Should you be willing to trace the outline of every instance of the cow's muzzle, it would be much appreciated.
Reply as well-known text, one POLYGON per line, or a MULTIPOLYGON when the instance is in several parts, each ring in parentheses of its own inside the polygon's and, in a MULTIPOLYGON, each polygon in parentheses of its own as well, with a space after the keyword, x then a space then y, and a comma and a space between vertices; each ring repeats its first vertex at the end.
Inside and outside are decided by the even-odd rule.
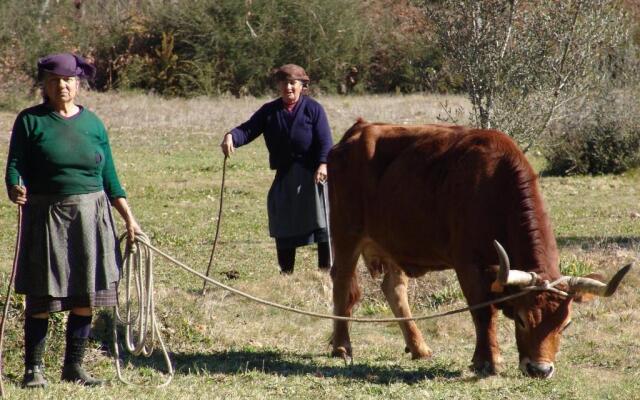
POLYGON ((530 377, 535 378, 544 379, 551 378, 555 371, 553 363, 547 362, 533 362, 527 358, 524 358, 520 363, 520 368, 523 373, 530 377))

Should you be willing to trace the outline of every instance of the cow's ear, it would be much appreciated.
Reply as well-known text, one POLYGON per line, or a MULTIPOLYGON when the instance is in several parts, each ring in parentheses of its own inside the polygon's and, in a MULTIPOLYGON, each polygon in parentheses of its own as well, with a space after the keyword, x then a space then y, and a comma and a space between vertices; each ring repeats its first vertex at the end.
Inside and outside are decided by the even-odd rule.
MULTIPOLYGON (((573 300, 577 303, 586 303, 591 301, 598 296, 595 295, 590 293, 581 293, 579 292, 574 295, 573 300)), ((593 273, 588 275, 585 277, 596 280, 602 282, 606 279, 600 274, 597 273, 593 273)))
POLYGON ((498 265, 489 265, 486 269, 486 273, 488 273, 491 278, 494 279, 490 287, 490 291, 493 293, 502 293, 504 290, 504 285, 501 284, 498 279, 499 267, 498 265))
POLYGON ((586 303, 592 301, 596 296, 592 294, 588 293, 578 293, 573 296, 573 301, 577 303, 586 303))
POLYGON ((509 319, 512 320, 514 320, 514 308, 510 306, 504 306, 502 309, 503 315, 509 319))

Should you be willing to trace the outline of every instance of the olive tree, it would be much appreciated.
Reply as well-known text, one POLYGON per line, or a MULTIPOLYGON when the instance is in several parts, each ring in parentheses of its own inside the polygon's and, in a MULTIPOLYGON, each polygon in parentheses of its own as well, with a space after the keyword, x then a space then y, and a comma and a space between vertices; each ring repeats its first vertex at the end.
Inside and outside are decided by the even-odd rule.
POLYGON ((628 41, 630 34, 625 11, 616 0, 569 0, 565 1, 547 0, 526 1, 516 0, 444 0, 428 4, 427 13, 433 22, 449 67, 462 76, 472 106, 471 123, 479 127, 500 129, 510 134, 526 152, 553 122, 569 117, 564 110, 576 109, 574 104, 587 101, 589 96, 602 90, 611 79, 619 59, 619 51, 628 41))

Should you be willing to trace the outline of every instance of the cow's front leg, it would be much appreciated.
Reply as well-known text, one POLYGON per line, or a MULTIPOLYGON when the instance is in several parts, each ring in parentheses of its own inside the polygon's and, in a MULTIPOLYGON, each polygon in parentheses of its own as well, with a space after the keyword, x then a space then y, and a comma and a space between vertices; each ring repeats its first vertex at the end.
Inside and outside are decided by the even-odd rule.
POLYGON ((476 332, 476 345, 472 361, 472 367, 477 373, 491 375, 496 374, 502 361, 499 346, 497 342, 496 328, 497 312, 493 306, 489 306, 482 309, 471 312, 476 332))
MULTIPOLYGON (((388 267, 385 272, 381 288, 394 314, 398 318, 409 318, 412 316, 408 301, 407 289, 408 279, 406 275, 401 271, 393 267, 388 267)), ((407 351, 411 353, 413 359, 429 358, 432 354, 431 350, 424 341, 421 332, 414 321, 408 321, 404 322, 399 322, 405 341, 407 351)))
MULTIPOLYGON (((356 267, 359 254, 354 247, 348 246, 344 246, 343 243, 353 243, 356 241, 334 241, 335 247, 335 260, 331 270, 331 275, 333 283, 333 292, 334 316, 341 316, 350 317, 354 306, 359 300, 361 295, 356 274, 356 267)), ((335 320, 331 342, 333 348, 332 355, 336 357, 340 357, 348 361, 352 356, 352 349, 348 330, 349 326, 347 321, 335 320)))
MULTIPOLYGON (((502 361, 499 346, 497 340, 496 322, 497 320, 497 309, 493 306, 486 306, 481 308, 471 311, 476 335, 476 344, 471 366, 473 370, 480 374, 487 375, 491 375, 496 374, 502 361)), ((490 300, 490 294, 489 285, 480 273, 472 273, 478 270, 476 266, 471 266, 468 268, 464 268, 464 276, 458 273, 458 278, 463 292, 470 307, 471 306, 490 300)))

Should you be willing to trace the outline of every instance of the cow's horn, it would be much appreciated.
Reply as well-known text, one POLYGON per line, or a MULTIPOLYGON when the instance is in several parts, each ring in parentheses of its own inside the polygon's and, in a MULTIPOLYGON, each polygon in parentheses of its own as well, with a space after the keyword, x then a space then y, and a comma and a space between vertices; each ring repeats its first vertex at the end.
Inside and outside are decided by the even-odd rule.
POLYGON ((606 284, 594 279, 583 277, 572 277, 569 281, 569 287, 571 292, 578 293, 588 293, 604 297, 609 297, 616 291, 621 281, 631 268, 633 264, 628 264, 619 270, 611 279, 608 284, 606 284))
POLYGON ((510 264, 508 256, 506 252, 500 243, 495 239, 493 243, 498 255, 500 267, 498 275, 498 280, 502 285, 506 285, 508 280, 510 269, 510 264))
POLYGON ((510 270, 510 264, 508 256, 501 244, 496 240, 494 240, 494 246, 498 254, 500 266, 498 274, 498 282, 504 286, 510 285, 523 286, 529 286, 535 284, 537 277, 536 273, 517 270, 510 270))

